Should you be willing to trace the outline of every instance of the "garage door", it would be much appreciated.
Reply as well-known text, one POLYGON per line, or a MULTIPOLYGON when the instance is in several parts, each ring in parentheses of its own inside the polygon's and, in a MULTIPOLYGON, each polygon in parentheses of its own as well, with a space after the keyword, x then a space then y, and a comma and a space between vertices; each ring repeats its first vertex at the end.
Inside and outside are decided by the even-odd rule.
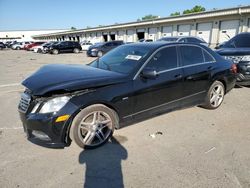
POLYGON ((102 42, 102 33, 100 32, 97 33, 96 41, 94 41, 95 43, 98 42, 102 42))
POLYGON ((148 39, 151 39, 155 41, 156 40, 157 32, 157 28, 150 28, 149 30, 149 34, 148 39))
POLYGON ((230 21, 222 21, 220 24, 219 41, 219 43, 225 42, 226 41, 230 39, 228 38, 231 38, 237 34, 239 29, 239 20, 232 20, 230 21))
POLYGON ((179 25, 178 28, 178 36, 189 36, 190 34, 191 26, 189 25, 179 25))
POLYGON ((172 26, 166 26, 168 27, 163 27, 162 32, 162 37, 167 37, 172 36, 173 29, 172 26))
POLYGON ((133 30, 128 30, 127 33, 127 42, 134 42, 134 37, 135 31, 133 30))
POLYGON ((125 32, 123 31, 118 31, 118 40, 124 40, 124 36, 125 32))
POLYGON ((87 41, 91 41, 91 37, 90 34, 86 34, 86 39, 87 41))
POLYGON ((199 23, 197 27, 197 36, 203 39, 208 43, 210 43, 210 39, 212 28, 212 23, 199 23))

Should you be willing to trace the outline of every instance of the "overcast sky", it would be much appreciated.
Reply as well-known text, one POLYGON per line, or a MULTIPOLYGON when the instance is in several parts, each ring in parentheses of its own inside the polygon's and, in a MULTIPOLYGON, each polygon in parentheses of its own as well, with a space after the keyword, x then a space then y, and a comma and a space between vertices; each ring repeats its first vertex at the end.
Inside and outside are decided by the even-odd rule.
POLYGON ((72 26, 78 29, 84 28, 88 26, 94 27, 100 25, 105 25, 135 21, 145 15, 152 14, 164 17, 168 16, 173 12, 179 11, 181 12, 185 9, 189 9, 197 5, 202 5, 208 10, 215 8, 225 8, 236 7, 240 5, 250 5, 250 0, 205 0, 201 1, 195 0, 190 1, 184 0, 175 1, 159 0, 121 0, 123 1, 115 0, 58 0, 0 0, 0 30, 18 30, 41 29, 70 29, 72 26))

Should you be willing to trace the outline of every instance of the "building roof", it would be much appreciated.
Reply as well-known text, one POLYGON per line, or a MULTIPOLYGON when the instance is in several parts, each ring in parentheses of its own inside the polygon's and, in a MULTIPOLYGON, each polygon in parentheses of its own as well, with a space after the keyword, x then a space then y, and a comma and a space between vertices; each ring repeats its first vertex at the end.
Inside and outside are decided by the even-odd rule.
POLYGON ((242 6, 231 8, 222 9, 218 9, 214 10, 188 14, 176 16, 172 16, 160 18, 149 20, 132 22, 117 24, 99 27, 90 28, 84 29, 72 30, 63 32, 49 33, 51 34, 36 35, 32 37, 45 37, 62 35, 69 34, 73 34, 89 32, 95 32, 108 30, 115 29, 121 29, 125 27, 129 28, 130 27, 134 27, 150 25, 159 24, 168 22, 168 23, 180 21, 184 21, 200 19, 204 18, 215 17, 231 15, 239 15, 243 14, 250 13, 250 7, 249 5, 247 6, 242 6))

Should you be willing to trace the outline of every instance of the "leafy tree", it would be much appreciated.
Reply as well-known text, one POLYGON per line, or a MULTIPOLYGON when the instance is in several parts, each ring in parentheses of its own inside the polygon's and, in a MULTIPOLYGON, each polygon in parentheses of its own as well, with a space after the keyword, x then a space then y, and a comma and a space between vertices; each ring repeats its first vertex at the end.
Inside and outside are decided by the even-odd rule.
POLYGON ((182 13, 178 12, 173 12, 175 13, 171 13, 170 16, 178 16, 182 13))
POLYGON ((72 26, 71 29, 72 30, 76 30, 76 28, 72 26))
POLYGON ((202 12, 206 10, 204 7, 196 5, 196 6, 191 9, 187 9, 183 11, 183 14, 188 14, 193 13, 202 12))
POLYGON ((137 19, 137 21, 139 21, 150 20, 159 18, 159 16, 154 15, 150 14, 148 15, 146 15, 140 19, 137 19))

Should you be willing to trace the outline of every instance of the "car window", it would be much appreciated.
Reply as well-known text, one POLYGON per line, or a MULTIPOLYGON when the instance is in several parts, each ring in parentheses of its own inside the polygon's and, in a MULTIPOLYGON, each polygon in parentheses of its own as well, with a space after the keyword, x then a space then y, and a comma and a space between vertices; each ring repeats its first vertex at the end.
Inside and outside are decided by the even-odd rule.
POLYGON ((156 53, 152 59, 149 62, 146 66, 146 68, 151 68, 156 69, 157 73, 158 72, 174 68, 178 67, 177 66, 177 54, 176 47, 169 47, 165 48, 156 53))
POLYGON ((242 34, 240 35, 239 35, 235 38, 234 43, 236 47, 243 48, 249 48, 250 46, 250 34, 242 34))
POLYGON ((182 65, 184 66, 196 64, 201 63, 205 62, 204 61, 203 55, 202 48, 195 46, 180 46, 181 57, 182 61, 182 65))
POLYGON ((202 41, 198 39, 194 38, 186 38, 186 41, 192 43, 201 43, 202 41))
POLYGON ((178 42, 183 42, 181 43, 187 42, 185 38, 180 39, 178 42))
POLYGON ((114 43, 108 42, 110 43, 106 43, 105 46, 109 47, 114 45, 112 44, 114 43))
POLYGON ((207 52, 208 51, 202 50, 203 51, 204 59, 205 62, 211 62, 215 61, 215 60, 212 55, 207 52))

